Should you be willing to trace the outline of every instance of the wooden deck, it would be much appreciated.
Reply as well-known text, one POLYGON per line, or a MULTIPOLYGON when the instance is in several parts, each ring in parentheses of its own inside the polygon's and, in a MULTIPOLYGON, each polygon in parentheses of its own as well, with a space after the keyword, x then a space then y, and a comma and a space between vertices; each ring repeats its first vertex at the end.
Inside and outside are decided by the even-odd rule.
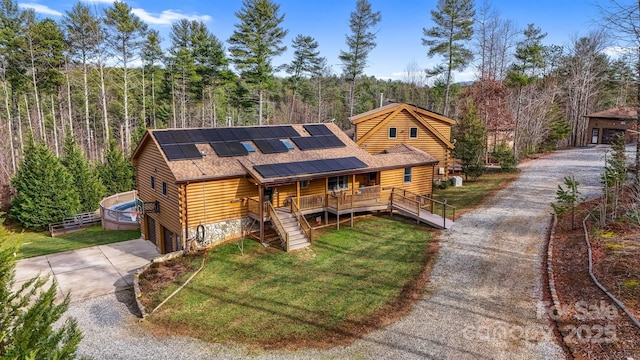
POLYGON ((454 225, 454 221, 442 217, 423 210, 418 213, 414 210, 407 207, 402 203, 394 203, 391 210, 396 211, 404 216, 409 217, 418 221, 440 229, 448 229, 454 225))

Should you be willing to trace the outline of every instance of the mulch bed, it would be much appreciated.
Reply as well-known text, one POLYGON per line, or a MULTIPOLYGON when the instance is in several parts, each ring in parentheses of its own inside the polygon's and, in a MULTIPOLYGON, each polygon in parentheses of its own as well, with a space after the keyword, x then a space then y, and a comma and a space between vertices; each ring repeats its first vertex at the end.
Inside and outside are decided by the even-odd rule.
MULTIPOLYGON (((640 331, 621 309, 594 284, 588 272, 588 256, 582 222, 588 212, 596 210, 599 203, 595 200, 581 205, 580 210, 576 216, 575 229, 571 229, 571 216, 567 215, 559 217, 553 242, 553 257, 554 279, 561 310, 552 314, 563 340, 575 359, 640 359, 640 331)), ((639 318, 640 314, 640 235, 640 226, 631 222, 625 222, 609 225, 601 229, 597 228, 594 220, 588 223, 594 262, 594 273, 601 284, 639 318)))

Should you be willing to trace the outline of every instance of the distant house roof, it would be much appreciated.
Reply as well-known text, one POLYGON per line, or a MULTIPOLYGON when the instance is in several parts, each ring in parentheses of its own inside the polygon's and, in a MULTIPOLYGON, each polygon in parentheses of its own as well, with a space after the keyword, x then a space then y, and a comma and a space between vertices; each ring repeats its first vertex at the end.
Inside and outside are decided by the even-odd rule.
POLYGON ((625 107, 619 106, 621 107, 616 107, 597 112, 586 115, 586 117, 590 118, 619 119, 634 119, 637 117, 637 113, 636 108, 630 107, 625 107))
POLYGON ((321 177, 360 173, 430 164, 435 164, 439 161, 425 152, 415 148, 410 151, 373 155, 362 149, 334 124, 328 124, 217 128, 148 130, 133 154, 132 161, 136 161, 144 148, 150 145, 157 146, 163 157, 157 161, 164 161, 172 172, 178 183, 250 176, 261 184, 274 184, 321 177))

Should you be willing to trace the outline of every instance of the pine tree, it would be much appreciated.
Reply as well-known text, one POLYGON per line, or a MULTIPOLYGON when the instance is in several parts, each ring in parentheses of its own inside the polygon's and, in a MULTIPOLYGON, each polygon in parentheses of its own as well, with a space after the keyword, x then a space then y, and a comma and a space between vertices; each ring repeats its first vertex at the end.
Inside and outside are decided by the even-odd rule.
POLYGON ((443 56, 444 64, 439 65, 435 68, 428 71, 431 75, 445 74, 445 91, 443 109, 443 114, 447 115, 449 104, 449 93, 452 80, 452 72, 456 70, 462 70, 470 63, 473 58, 473 53, 468 49, 464 47, 463 42, 468 42, 473 35, 473 26, 475 13, 473 0, 438 0, 437 10, 431 10, 431 16, 436 26, 429 29, 423 28, 423 33, 425 37, 422 40, 422 44, 429 47, 428 56, 431 57, 438 55, 443 56))
POLYGON ((453 137, 456 141, 456 146, 452 152, 455 158, 460 160, 465 178, 474 180, 481 176, 484 172, 484 163, 483 159, 484 149, 484 143, 486 139, 486 130, 484 126, 477 116, 477 109, 474 104, 469 104, 464 111, 458 123, 453 127, 453 137))
POLYGON ((11 184, 16 190, 17 195, 13 200, 10 215, 24 227, 30 229, 42 229, 50 223, 59 221, 78 212, 80 208, 80 201, 72 177, 55 156, 46 144, 36 143, 30 138, 25 149, 25 154, 17 172, 11 180, 11 184))
POLYGON ((62 164, 72 176, 80 199, 80 212, 90 212, 94 211, 98 208, 99 203, 106 193, 106 188, 102 183, 95 169, 91 167, 89 162, 76 142, 72 133, 69 131, 64 144, 64 156, 61 160, 62 164))
POLYGON ((115 141, 111 140, 108 148, 105 154, 105 163, 98 167, 98 172, 103 183, 107 191, 107 195, 109 195, 132 190, 135 186, 135 170, 133 166, 125 157, 122 151, 119 150, 115 141))
POLYGON ((271 62, 274 57, 280 55, 286 50, 286 46, 280 46, 288 31, 279 26, 284 20, 284 15, 279 14, 280 6, 269 0, 244 0, 240 12, 235 13, 241 23, 235 24, 236 29, 229 39, 231 58, 236 67, 240 72, 243 79, 258 91, 259 113, 259 126, 263 121, 263 98, 265 90, 273 88, 273 76, 274 68, 271 62))
POLYGON ((67 318, 60 327, 52 325, 59 321, 68 308, 69 300, 69 295, 59 304, 55 304, 56 292, 56 284, 51 284, 47 289, 43 289, 47 278, 33 278, 15 290, 15 268, 16 262, 14 254, 18 248, 16 236, 12 234, 2 226, 4 220, 0 217, 0 359, 72 359, 76 357, 77 348, 82 336, 75 319, 67 318))
POLYGON ((314 40, 311 36, 305 36, 300 34, 293 40, 294 58, 292 63, 286 66, 285 69, 287 73, 291 74, 291 87, 293 91, 291 103, 291 108, 289 111, 289 122, 291 123, 293 119, 293 115, 295 108, 296 95, 302 81, 303 74, 308 74, 317 73, 323 58, 319 56, 318 46, 318 42, 314 40))
POLYGON ((381 15, 379 11, 373 12, 369 1, 365 0, 358 0, 356 4, 356 10, 350 14, 349 26, 352 34, 346 36, 346 43, 349 51, 340 51, 339 57, 343 66, 343 72, 350 85, 349 92, 349 116, 353 116, 354 108, 356 79, 362 75, 367 64, 367 59, 369 54, 376 45, 376 32, 371 30, 381 21, 381 15))

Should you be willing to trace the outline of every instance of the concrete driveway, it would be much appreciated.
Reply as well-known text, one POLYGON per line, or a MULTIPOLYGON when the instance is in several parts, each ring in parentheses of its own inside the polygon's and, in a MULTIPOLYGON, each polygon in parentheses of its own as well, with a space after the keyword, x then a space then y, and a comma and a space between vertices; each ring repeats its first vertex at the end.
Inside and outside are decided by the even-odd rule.
POLYGON ((55 279, 58 290, 58 299, 63 297, 71 291, 71 300, 76 301, 92 297, 109 294, 132 287, 133 283, 133 275, 135 271, 146 264, 159 255, 154 245, 148 241, 139 239, 87 248, 22 260, 18 261, 16 268, 16 287, 20 286, 26 281, 38 275, 51 275, 49 283, 55 279))

